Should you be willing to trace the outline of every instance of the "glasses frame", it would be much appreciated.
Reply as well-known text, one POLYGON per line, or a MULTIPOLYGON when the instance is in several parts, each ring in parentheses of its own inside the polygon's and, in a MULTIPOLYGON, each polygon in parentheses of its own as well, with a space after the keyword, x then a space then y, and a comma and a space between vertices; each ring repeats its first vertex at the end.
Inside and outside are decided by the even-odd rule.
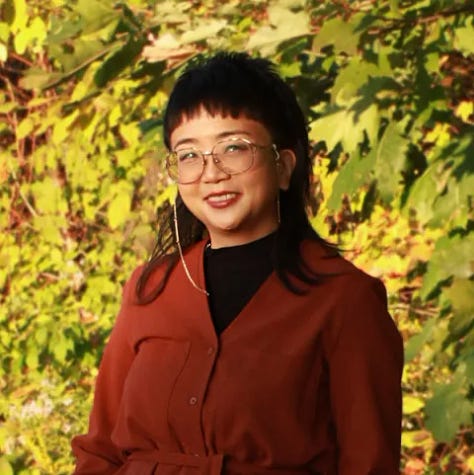
POLYGON ((219 170, 229 175, 237 175, 246 172, 253 167, 255 160, 255 153, 256 149, 272 149, 275 153, 275 161, 278 162, 280 157, 276 144, 262 145, 256 143, 248 139, 239 137, 231 137, 220 140, 215 143, 210 151, 202 151, 196 148, 192 147, 179 150, 175 150, 169 151, 166 157, 166 166, 168 174, 173 181, 180 184, 191 184, 199 181, 204 173, 207 162, 207 157, 210 156, 213 162, 219 170), (230 172, 221 168, 220 166, 221 160, 215 155, 215 148, 220 144, 226 142, 234 142, 240 141, 244 142, 250 146, 252 153, 252 158, 249 166, 244 170, 236 172, 230 172), (195 180, 189 181, 180 181, 178 176, 174 177, 170 170, 172 165, 177 163, 177 153, 183 150, 191 150, 198 153, 202 159, 202 169, 200 175, 195 180))

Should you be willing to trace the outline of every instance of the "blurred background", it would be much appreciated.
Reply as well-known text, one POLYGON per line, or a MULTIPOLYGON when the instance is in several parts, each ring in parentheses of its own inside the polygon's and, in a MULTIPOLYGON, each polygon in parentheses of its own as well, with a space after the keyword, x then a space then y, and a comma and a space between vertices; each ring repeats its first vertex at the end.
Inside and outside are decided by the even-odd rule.
POLYGON ((146 260, 153 245, 157 214, 168 206, 176 191, 166 178, 161 132, 163 108, 176 77, 188 63, 222 49, 244 51, 271 59, 297 94, 308 120, 314 160, 313 223, 319 234, 346 249, 345 256, 370 273, 383 279, 387 287, 391 313, 405 339, 406 363, 403 379, 404 401, 402 472, 407 475, 472 473, 474 466, 472 425, 474 404, 474 263, 473 205, 474 175, 474 2, 470 0, 363 0, 359 1, 273 0, 188 1, 106 0, 0 0, 0 474, 71 474, 70 437, 86 430, 97 366, 120 303, 122 285, 136 265, 146 260))

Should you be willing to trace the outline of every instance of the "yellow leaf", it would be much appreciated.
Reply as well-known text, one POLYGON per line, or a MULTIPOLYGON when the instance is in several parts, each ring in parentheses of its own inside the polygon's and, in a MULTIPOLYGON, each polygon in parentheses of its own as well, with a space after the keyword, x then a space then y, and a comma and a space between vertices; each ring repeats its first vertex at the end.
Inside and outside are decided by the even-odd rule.
POLYGON ((72 103, 73 102, 78 101, 82 99, 88 94, 90 93, 90 86, 83 81, 80 81, 75 87, 70 99, 72 103))
POLYGON ((470 471, 474 472, 474 455, 472 455, 467 459, 466 464, 470 471))
POLYGON ((131 146, 137 145, 139 143, 140 131, 136 123, 131 123, 127 124, 121 124, 119 127, 120 134, 125 142, 131 146))
POLYGON ((44 181, 37 181, 31 185, 31 190, 34 196, 36 209, 41 213, 48 214, 63 213, 67 211, 68 207, 67 203, 65 199, 63 190, 60 183, 51 177, 45 177, 44 181))
POLYGON ((163 192, 157 195, 156 199, 154 204, 156 208, 159 208, 166 200, 170 203, 172 203, 175 199, 177 191, 177 186, 173 184, 174 185, 171 185, 167 186, 163 192))
POLYGON ((412 260, 417 261, 417 260, 425 262, 430 258, 433 252, 433 245, 422 242, 416 244, 411 248, 410 252, 410 256, 412 260))
POLYGON ((449 130, 450 125, 446 123, 437 123, 433 129, 428 133, 425 138, 426 142, 435 143, 437 146, 442 147, 448 144, 451 140, 451 136, 449 130))
POLYGON ((27 7, 26 0, 14 0, 13 3, 15 15, 14 16, 14 20, 11 26, 11 30, 13 33, 17 33, 25 28, 27 23, 28 17, 27 7))
POLYGON ((67 225, 66 221, 56 216, 47 215, 45 216, 35 216, 33 221, 35 229, 39 232, 42 238, 47 242, 53 244, 62 244, 63 238, 61 231, 61 227, 67 225))
POLYGON ((402 433, 402 438, 401 443, 403 447, 411 448, 416 447, 423 447, 427 449, 434 446, 434 441, 429 431, 423 430, 417 430, 415 431, 406 431, 402 433))
POLYGON ((473 122, 471 121, 473 120, 469 121, 469 117, 474 113, 474 103, 471 101, 462 101, 458 106, 455 111, 455 115, 460 118, 465 122, 473 122))
POLYGON ((29 27, 30 33, 32 37, 37 45, 42 46, 47 36, 47 28, 45 24, 42 19, 38 16, 36 16, 31 23, 29 27))
POLYGON ((110 203, 107 212, 107 217, 109 225, 113 230, 119 227, 124 224, 127 219, 130 210, 131 204, 131 199, 129 195, 123 192, 117 195, 110 203))
POLYGON ((22 139, 26 137, 33 131, 34 127, 33 121, 28 117, 27 117, 21 121, 16 130, 16 135, 18 140, 22 139))
POLYGON ((123 113, 120 104, 117 104, 117 105, 113 107, 110 113, 108 118, 110 127, 115 127, 119 122, 123 115, 123 113))
POLYGON ((0 43, 0 60, 1 62, 5 62, 7 60, 8 56, 8 51, 6 46, 2 43, 0 43))
POLYGON ((424 408, 424 401, 420 398, 408 395, 403 396, 403 413, 406 414, 412 414, 418 412, 423 406, 424 408))
POLYGON ((32 39, 30 35, 30 32, 28 28, 25 28, 18 32, 16 36, 14 38, 14 48, 16 52, 20 55, 23 55, 25 52, 27 47, 32 45, 32 39))
POLYGON ((0 460, 0 475, 14 475, 13 469, 10 464, 5 457, 1 457, 0 460))
POLYGON ((70 136, 69 128, 73 122, 79 114, 78 108, 76 110, 67 116, 63 118, 58 119, 55 123, 52 136, 52 140, 54 144, 61 144, 64 140, 70 136))

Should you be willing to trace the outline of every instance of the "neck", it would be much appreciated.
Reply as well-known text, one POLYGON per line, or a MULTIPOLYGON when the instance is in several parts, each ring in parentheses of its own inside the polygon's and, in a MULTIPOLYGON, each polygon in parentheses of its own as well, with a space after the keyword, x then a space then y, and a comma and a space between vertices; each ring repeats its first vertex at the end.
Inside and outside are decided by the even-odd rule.
POLYGON ((227 233, 218 233, 217 235, 214 233, 210 233, 210 245, 212 249, 215 249, 229 247, 238 246, 250 243, 256 241, 265 237, 273 233, 278 229, 278 225, 274 224, 276 225, 263 231, 257 232, 252 232, 244 234, 245 235, 240 234, 237 236, 231 232, 227 233))

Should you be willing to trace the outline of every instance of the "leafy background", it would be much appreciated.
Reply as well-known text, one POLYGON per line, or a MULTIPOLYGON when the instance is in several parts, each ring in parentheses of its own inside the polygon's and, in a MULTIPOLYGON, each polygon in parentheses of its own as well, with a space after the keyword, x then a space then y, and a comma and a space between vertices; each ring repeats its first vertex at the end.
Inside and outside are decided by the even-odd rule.
POLYGON ((472 0, 362 0, 358 1, 274 0, 187 1, 107 0, 0 0, 0 390, 0 474, 70 474, 73 464, 69 445, 72 435, 85 431, 97 365, 119 305, 122 284, 136 264, 146 259, 152 245, 157 211, 168 205, 173 192, 164 173, 160 118, 171 87, 183 67, 199 55, 208 55, 220 49, 245 51, 272 59, 296 92, 308 118, 313 148, 315 175, 313 190, 314 225, 321 234, 346 248, 346 255, 361 267, 384 280, 388 289, 391 312, 405 338, 407 362, 403 377, 404 401, 402 473, 406 474, 471 473, 474 469, 472 419, 474 402, 473 260, 474 118, 474 4, 472 0))

